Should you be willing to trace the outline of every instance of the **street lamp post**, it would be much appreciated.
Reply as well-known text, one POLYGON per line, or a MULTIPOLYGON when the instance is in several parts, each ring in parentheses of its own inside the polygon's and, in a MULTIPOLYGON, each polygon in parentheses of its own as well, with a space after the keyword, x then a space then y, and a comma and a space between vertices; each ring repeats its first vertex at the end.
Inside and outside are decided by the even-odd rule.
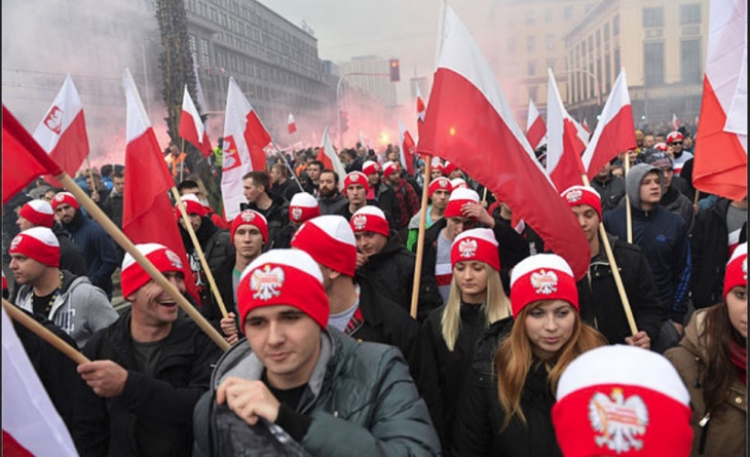
POLYGON ((578 73, 584 74, 592 78, 596 89, 597 95, 597 101, 600 108, 602 105, 602 92, 600 82, 596 74, 588 70, 574 69, 575 70, 570 70, 558 73, 556 73, 562 75, 578 73))
POLYGON ((339 141, 339 146, 343 151, 343 137, 341 117, 340 94, 342 84, 345 78, 349 76, 381 76, 390 77, 390 74, 382 73, 353 72, 352 72, 341 75, 339 79, 336 89, 336 101, 338 121, 339 141))

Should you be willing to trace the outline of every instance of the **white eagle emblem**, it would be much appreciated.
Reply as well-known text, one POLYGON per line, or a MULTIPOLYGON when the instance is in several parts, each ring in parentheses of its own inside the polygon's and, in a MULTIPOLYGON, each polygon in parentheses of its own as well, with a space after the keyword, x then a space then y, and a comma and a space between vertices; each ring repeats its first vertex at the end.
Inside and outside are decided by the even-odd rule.
POLYGON ((580 201, 582 197, 582 191, 579 189, 575 189, 570 191, 566 194, 566 198, 568 202, 573 203, 580 201))
POLYGON ((636 439, 637 435, 643 436, 649 423, 648 409, 643 401, 638 395, 633 395, 625 400, 622 389, 615 387, 609 397, 601 392, 595 393, 589 404, 589 418, 592 428, 600 434, 595 437, 595 442, 600 448, 605 446, 609 449, 619 454, 632 450, 640 451, 643 446, 643 440, 636 439))
POLYGON ((66 196, 61 193, 57 193, 54 198, 57 202, 62 202, 66 196))
POLYGON ((367 217, 363 214, 359 214, 352 219, 352 222, 355 228, 355 230, 359 231, 363 230, 367 223, 367 217))
POLYGON ((302 209, 298 207, 293 207, 292 210, 292 216, 293 220, 297 221, 301 218, 302 214, 302 209))
POLYGON ((44 121, 44 125, 57 135, 60 135, 63 119, 63 113, 62 109, 55 105, 51 108, 49 113, 44 121))
POLYGON ((477 241, 473 239, 469 238, 461 241, 458 246, 461 258, 469 258, 473 257, 476 253, 477 249, 477 241))
POLYGON ((355 182, 357 182, 359 179, 359 175, 355 174, 352 174, 350 177, 350 181, 355 182))
POLYGON ((439 186, 444 189, 447 188, 448 184, 448 181, 443 179, 439 181, 439 186))
POLYGON ((174 267, 179 268, 177 269, 182 269, 183 267, 181 260, 177 254, 170 250, 166 250, 165 252, 167 257, 174 267))
POLYGON ((17 249, 23 237, 19 235, 15 236, 17 237, 14 237, 10 245, 10 250, 14 250, 17 249))
POLYGON ((244 211, 241 215, 242 219, 242 221, 247 222, 252 222, 255 218, 256 216, 254 212, 248 211, 244 211))
POLYGON ((285 277, 284 271, 278 266, 272 269, 270 265, 266 265, 263 267, 252 272, 250 288, 254 291, 253 298, 266 301, 281 294, 280 289, 283 285, 285 277))
POLYGON ((558 278, 554 271, 546 271, 542 269, 532 274, 530 280, 532 285, 538 294, 548 295, 557 291, 558 278))

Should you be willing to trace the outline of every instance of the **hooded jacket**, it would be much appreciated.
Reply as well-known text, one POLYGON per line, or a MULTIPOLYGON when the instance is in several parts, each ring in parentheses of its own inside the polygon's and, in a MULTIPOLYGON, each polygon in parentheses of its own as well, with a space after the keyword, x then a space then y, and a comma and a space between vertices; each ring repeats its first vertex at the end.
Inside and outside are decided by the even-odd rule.
POLYGON ((59 268, 70 272, 77 276, 88 276, 88 269, 85 258, 73 241, 70 235, 59 223, 55 223, 51 229, 57 238, 60 245, 60 264, 59 268))
POLYGON ((681 217, 685 221, 689 234, 692 230, 693 224, 695 216, 692 201, 687 197, 681 193, 673 185, 666 189, 660 201, 660 205, 669 211, 681 217))
POLYGON ((321 215, 342 215, 343 217, 345 207, 346 209, 349 203, 347 198, 340 192, 336 190, 335 195, 328 197, 323 197, 319 195, 319 206, 321 215))
POLYGON ((270 207, 265 210, 259 209, 256 204, 253 203, 241 204, 241 210, 247 209, 251 209, 260 213, 266 218, 268 226, 268 240, 275 240, 277 232, 283 228, 289 221, 289 201, 282 197, 269 194, 268 196, 272 199, 272 203, 270 207))
MULTIPOLYGON (((682 324, 687 309, 691 267, 687 226, 683 219, 656 204, 650 211, 641 210, 640 187, 643 178, 650 172, 657 172, 663 181, 663 174, 660 169, 646 164, 638 164, 631 169, 626 179, 627 196, 631 204, 633 242, 639 246, 647 259, 656 285, 663 308, 662 320, 672 319, 676 323, 682 324)), ((626 207, 619 207, 604 214, 603 219, 607 232, 621 239, 627 239, 626 207)))
POLYGON ((84 216, 81 211, 77 210, 70 224, 63 224, 64 228, 71 234, 76 245, 80 250, 86 261, 88 269, 88 276, 92 284, 102 289, 109 299, 112 295, 113 286, 111 277, 114 271, 119 267, 114 246, 110 237, 98 223, 84 216))
POLYGON ((591 180, 591 186, 598 192, 601 197, 602 207, 602 212, 605 213, 617 207, 625 195, 625 182, 623 178, 610 174, 609 178, 603 182, 602 182, 595 178, 591 180))

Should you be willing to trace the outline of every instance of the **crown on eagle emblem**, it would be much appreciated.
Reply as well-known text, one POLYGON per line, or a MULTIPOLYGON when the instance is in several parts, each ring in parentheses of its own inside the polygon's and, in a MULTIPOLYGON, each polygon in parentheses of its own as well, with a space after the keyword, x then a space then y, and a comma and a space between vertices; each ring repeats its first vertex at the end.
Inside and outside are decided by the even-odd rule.
POLYGON ((165 253, 167 257, 174 267, 181 269, 183 268, 182 262, 178 255, 174 252, 172 250, 166 249, 165 253))
POLYGON ((557 291, 558 277, 554 271, 546 271, 542 268, 541 270, 534 272, 531 276, 530 280, 532 285, 538 294, 548 295, 557 291))
POLYGON ((283 269, 277 266, 273 268, 267 264, 253 272, 251 277, 250 286, 251 290, 254 291, 253 298, 266 301, 281 294, 280 290, 284 283, 285 277, 283 269))
POLYGON ((59 135, 61 131, 63 119, 63 110, 56 105, 51 108, 49 113, 44 121, 44 125, 56 134, 59 135))
POLYGON ((595 393, 589 403, 589 418, 591 426, 598 434, 593 438, 599 447, 605 447, 619 454, 632 450, 639 451, 643 448, 643 440, 636 437, 644 435, 649 424, 649 413, 647 407, 639 395, 633 395, 625 399, 622 388, 614 388, 609 396, 599 392, 595 393))
POLYGON ((293 220, 298 221, 299 221, 301 217, 303 212, 301 208, 299 207, 292 207, 292 212, 291 210, 293 220))
POLYGON ((580 201, 582 197, 582 190, 578 189, 576 189, 569 191, 566 195, 567 201, 571 203, 574 203, 580 201))
POLYGON ((367 217, 363 214, 359 214, 352 219, 352 222, 356 230, 361 231, 359 230, 363 230, 367 223, 367 217))
POLYGON ((461 241, 458 246, 461 258, 470 258, 476 255, 477 247, 477 241, 474 239, 468 238, 461 241))
POLYGON ((256 216, 255 213, 248 211, 244 211, 241 215, 243 221, 248 222, 253 222, 256 216))

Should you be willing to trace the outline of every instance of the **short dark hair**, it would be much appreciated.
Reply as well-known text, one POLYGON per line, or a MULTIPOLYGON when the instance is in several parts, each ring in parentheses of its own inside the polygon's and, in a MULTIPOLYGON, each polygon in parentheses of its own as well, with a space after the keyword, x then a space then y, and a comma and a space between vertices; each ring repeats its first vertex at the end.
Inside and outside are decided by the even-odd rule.
POLYGON ((276 169, 284 178, 288 177, 288 175, 285 164, 281 163, 275 163, 272 167, 272 169, 276 169))
POLYGON ((345 149, 344 152, 346 155, 353 159, 355 159, 357 155, 357 154, 356 150, 352 149, 345 149))
POLYGON ((246 174, 242 177, 243 181, 247 179, 252 179, 254 185, 263 187, 265 192, 269 189, 270 185, 270 181, 269 177, 265 172, 259 171, 251 171, 246 174))
POLYGON ((100 172, 103 177, 107 177, 111 175, 113 170, 113 165, 109 164, 104 164, 101 168, 100 172))
POLYGON ((112 178, 115 178, 124 179, 124 173, 121 171, 116 171, 112 176, 112 178))
POLYGON ((312 165, 314 165, 318 166, 321 170, 321 172, 324 168, 324 164, 320 161, 316 159, 308 163, 308 167, 312 165))
POLYGON ((320 174, 321 176, 325 173, 332 173, 334 176, 334 181, 337 186, 339 182, 339 177, 338 173, 333 170, 329 169, 323 169, 320 174))
POLYGON ((190 189, 199 188, 200 190, 198 183, 192 180, 184 180, 178 184, 177 189, 180 193, 181 192, 186 189, 190 189))

